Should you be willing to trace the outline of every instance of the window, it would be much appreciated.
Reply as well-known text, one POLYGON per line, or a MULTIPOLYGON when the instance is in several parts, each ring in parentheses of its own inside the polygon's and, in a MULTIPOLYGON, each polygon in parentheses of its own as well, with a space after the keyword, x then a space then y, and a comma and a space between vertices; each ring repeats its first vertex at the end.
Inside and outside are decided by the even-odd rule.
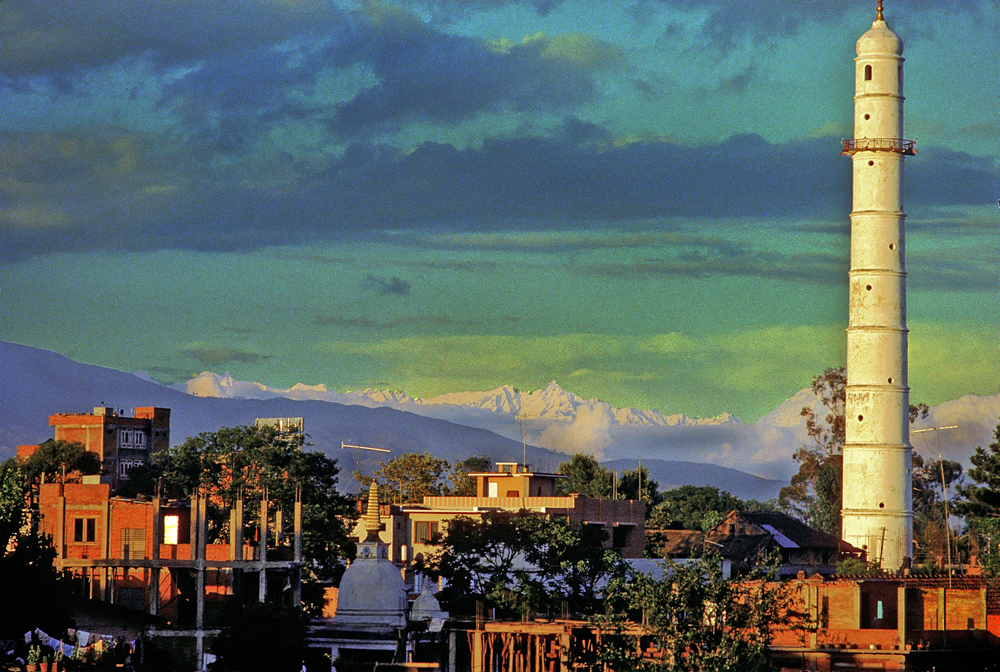
POLYGON ((872 73, 873 75, 872 66, 870 65, 866 65, 865 68, 865 73, 864 77, 866 81, 868 81, 872 80, 872 73))
POLYGON ((612 528, 612 546, 616 548, 624 548, 628 546, 629 538, 633 527, 624 525, 618 525, 612 528))
POLYGON ((164 538, 163 543, 169 545, 178 545, 179 529, 179 515, 164 515, 164 538))
POLYGON ((76 518, 74 521, 74 543, 94 543, 96 540, 96 518, 76 518))
POLYGON ((438 533, 438 523, 429 521, 415 521, 414 526, 414 543, 428 543, 434 535, 438 533))

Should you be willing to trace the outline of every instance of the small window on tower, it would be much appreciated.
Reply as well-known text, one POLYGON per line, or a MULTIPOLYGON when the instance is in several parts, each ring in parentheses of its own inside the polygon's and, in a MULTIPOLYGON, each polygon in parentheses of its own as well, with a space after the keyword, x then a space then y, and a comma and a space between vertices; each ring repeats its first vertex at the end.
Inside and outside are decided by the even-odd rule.
POLYGON ((870 65, 866 65, 865 68, 865 80, 868 81, 872 80, 872 66, 870 65))

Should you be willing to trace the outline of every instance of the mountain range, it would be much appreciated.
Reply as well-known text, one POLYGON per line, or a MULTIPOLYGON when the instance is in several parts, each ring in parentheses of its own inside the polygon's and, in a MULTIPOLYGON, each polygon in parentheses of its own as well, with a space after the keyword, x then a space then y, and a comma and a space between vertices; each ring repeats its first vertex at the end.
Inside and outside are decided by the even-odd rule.
MULTIPOLYGON (((159 384, 142 372, 127 373, 80 363, 48 351, 0 341, 0 459, 13 454, 17 444, 39 442, 51 436, 46 417, 59 412, 87 412, 100 405, 126 409, 151 405, 171 408, 172 444, 197 433, 250 422, 259 417, 303 417, 314 447, 342 460, 345 487, 355 466, 367 471, 377 467, 378 454, 356 450, 342 452, 342 443, 388 448, 394 452, 428 452, 451 461, 478 454, 495 461, 527 461, 539 470, 553 470, 572 453, 585 452, 619 469, 641 461, 663 488, 681 485, 714 485, 743 498, 769 499, 798 468, 790 456, 809 442, 800 413, 804 406, 819 408, 819 400, 806 388, 751 425, 727 413, 713 418, 694 418, 647 409, 617 408, 606 402, 579 397, 552 382, 542 390, 520 391, 507 385, 490 391, 453 393, 427 399, 413 398, 400 391, 374 390, 335 392, 322 385, 296 385, 286 390, 234 379, 231 375, 206 372, 173 387, 159 384)), ((969 396, 937 405, 914 428, 959 425, 954 429, 913 434, 913 448, 929 457, 941 454, 965 462, 975 446, 989 444, 1000 413, 1000 394, 993 396, 969 396)))

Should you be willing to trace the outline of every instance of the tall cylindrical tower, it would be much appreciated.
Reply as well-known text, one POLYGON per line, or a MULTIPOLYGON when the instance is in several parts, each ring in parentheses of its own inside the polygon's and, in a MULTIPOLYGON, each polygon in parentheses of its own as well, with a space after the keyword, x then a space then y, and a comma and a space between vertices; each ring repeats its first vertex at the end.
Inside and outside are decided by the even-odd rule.
POLYGON ((844 140, 843 154, 853 157, 853 207, 851 215, 851 258, 849 278, 849 325, 847 331, 846 433, 843 460, 842 536, 846 542, 867 549, 869 561, 881 562, 883 569, 898 570, 912 554, 911 447, 909 443, 909 390, 908 386, 903 191, 904 156, 915 154, 913 141, 903 140, 903 44, 887 26, 883 16, 882 0, 878 0, 876 20, 856 44, 855 139, 844 140))

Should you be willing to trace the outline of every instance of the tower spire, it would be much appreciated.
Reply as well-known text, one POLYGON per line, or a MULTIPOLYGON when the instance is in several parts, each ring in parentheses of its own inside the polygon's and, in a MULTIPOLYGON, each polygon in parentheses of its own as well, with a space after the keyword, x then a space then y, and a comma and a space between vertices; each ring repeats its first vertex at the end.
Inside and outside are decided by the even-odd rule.
POLYGON ((883 0, 877 0, 877 12, 876 21, 884 21, 883 10, 883 0))

